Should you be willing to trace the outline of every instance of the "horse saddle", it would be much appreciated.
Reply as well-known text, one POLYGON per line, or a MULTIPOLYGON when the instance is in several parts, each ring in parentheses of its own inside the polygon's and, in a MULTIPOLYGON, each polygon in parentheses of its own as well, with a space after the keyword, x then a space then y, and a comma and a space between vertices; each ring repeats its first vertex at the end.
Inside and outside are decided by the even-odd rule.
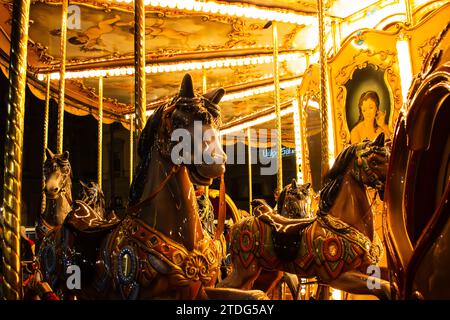
POLYGON ((290 262, 295 260, 298 253, 302 237, 302 231, 316 220, 315 218, 301 219, 294 219, 286 218, 280 215, 275 213, 271 214, 265 214, 258 217, 258 219, 272 228, 272 239, 275 253, 280 260, 284 262, 290 262))
POLYGON ((64 222, 64 225, 75 231, 82 233, 101 233, 106 232, 112 229, 118 225, 120 221, 114 213, 107 220, 103 215, 92 208, 82 201, 76 200, 73 206, 74 209, 68 214, 64 222))

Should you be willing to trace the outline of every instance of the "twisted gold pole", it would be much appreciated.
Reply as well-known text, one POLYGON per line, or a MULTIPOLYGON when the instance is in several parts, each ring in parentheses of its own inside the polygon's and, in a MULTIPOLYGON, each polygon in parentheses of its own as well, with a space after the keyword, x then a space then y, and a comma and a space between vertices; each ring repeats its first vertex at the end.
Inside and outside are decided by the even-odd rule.
POLYGON ((100 77, 98 86, 99 90, 99 101, 98 128, 98 185, 101 190, 102 188, 102 151, 103 133, 103 99, 103 77, 100 77))
POLYGON ((409 26, 412 26, 414 23, 413 11, 412 7, 411 0, 403 0, 405 1, 406 15, 407 21, 406 21, 409 26))
POLYGON ((135 45, 135 116, 135 127, 136 135, 139 136, 145 126, 146 120, 146 84, 145 61, 145 9, 144 0, 135 0, 135 45))
POLYGON ((134 116, 132 115, 130 115, 130 162, 129 166, 130 170, 130 185, 132 184, 133 178, 133 173, 134 167, 133 163, 134 145, 134 116))
POLYGON ((252 188, 252 157, 251 150, 252 146, 251 141, 251 127, 247 128, 248 150, 248 171, 249 179, 248 177, 249 191, 249 213, 252 214, 252 204, 251 204, 253 199, 252 196, 253 193, 252 188))
POLYGON ((25 104, 27 59, 27 48, 30 4, 30 0, 15 0, 13 4, 9 76, 9 88, 5 138, 4 179, 4 193, 3 197, 4 215, 4 241, 2 241, 3 261, 3 292, 6 299, 16 300, 21 298, 21 284, 20 247, 21 202, 22 156, 25 104))
POLYGON ((281 121, 280 98, 279 61, 278 56, 278 31, 277 22, 273 20, 272 24, 273 38, 273 57, 274 61, 273 65, 274 69, 274 97, 276 117, 277 141, 277 160, 278 164, 277 181, 277 186, 276 193, 280 194, 283 188, 283 181, 282 158, 282 142, 281 121))
MULTIPOLYGON (((203 66, 202 71, 202 93, 205 94, 206 94, 207 90, 207 75, 206 70, 203 66)), ((205 195, 206 199, 209 199, 209 186, 205 186, 205 195)), ((209 201, 206 201, 205 208, 206 212, 208 212, 209 208, 209 201)))
POLYGON ((301 152, 301 159, 302 157, 301 167, 303 182, 309 182, 311 181, 307 171, 307 166, 306 164, 307 160, 306 147, 307 149, 306 128, 306 118, 305 113, 304 115, 305 110, 302 97, 300 95, 300 87, 298 87, 297 90, 298 108, 298 112, 300 124, 300 130, 301 152))
MULTIPOLYGON (((45 104, 44 117, 43 140, 43 167, 46 159, 46 151, 48 144, 48 134, 49 112, 50 90, 51 79, 50 81, 50 75, 47 75, 46 91, 45 104)), ((41 213, 42 215, 45 211, 46 207, 46 198, 45 193, 46 192, 42 191, 41 209, 41 213)), ((42 172, 42 190, 44 190, 45 186, 45 181, 44 172, 42 172)))
POLYGON ((202 93, 205 94, 207 90, 207 75, 206 70, 203 66, 202 71, 202 93))
POLYGON ((320 62, 320 97, 321 119, 321 149, 322 171, 322 176, 328 171, 329 165, 328 135, 328 113, 327 90, 326 72, 327 68, 327 58, 325 48, 325 36, 323 2, 324 1, 318 0, 318 11, 319 33, 319 40, 320 62))
POLYGON ((59 87, 58 100, 58 111, 57 134, 57 153, 61 154, 63 151, 63 139, 64 117, 64 110, 65 88, 65 75, 66 53, 67 29, 68 0, 62 0, 62 10, 61 35, 60 50, 61 54, 60 71, 59 87))

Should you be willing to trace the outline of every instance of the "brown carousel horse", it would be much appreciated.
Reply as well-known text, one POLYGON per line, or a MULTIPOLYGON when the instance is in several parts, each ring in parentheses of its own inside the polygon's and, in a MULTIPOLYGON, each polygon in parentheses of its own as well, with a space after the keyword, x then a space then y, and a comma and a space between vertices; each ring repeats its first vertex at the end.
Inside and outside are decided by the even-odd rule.
POLYGON ((263 214, 245 219, 234 225, 232 232, 232 254, 233 272, 219 285, 226 287, 250 289, 262 270, 277 272, 282 271, 292 273, 304 278, 317 277, 321 283, 355 294, 371 294, 383 298, 390 298, 390 283, 378 278, 375 286, 367 286, 372 279, 368 273, 368 267, 378 262, 381 243, 375 242, 371 207, 366 194, 365 185, 377 189, 382 197, 388 164, 387 150, 384 144, 384 135, 380 134, 373 142, 365 142, 347 147, 338 156, 333 166, 327 174, 320 195, 319 209, 316 217, 311 219, 288 219, 271 213, 267 208, 258 208, 263 214), (270 212, 264 215, 266 209, 270 212))
MULTIPOLYGON (((252 202, 252 206, 256 209, 252 212, 256 217, 262 214, 277 214, 290 219, 305 219, 310 217, 310 213, 308 211, 308 204, 310 193, 310 183, 302 184, 298 184, 296 180, 292 178, 292 182, 284 187, 277 200, 276 206, 274 211, 264 200, 256 199, 252 202)), ((282 282, 286 283, 292 295, 293 299, 297 299, 299 293, 300 283, 297 275, 284 272, 277 272, 262 270, 260 274, 254 283, 253 288, 267 292, 271 290, 278 284, 282 282)))
POLYGON ((69 152, 67 151, 61 154, 53 154, 47 147, 46 152, 46 159, 44 163, 44 191, 46 198, 46 205, 45 210, 42 214, 36 228, 38 239, 42 239, 47 233, 63 223, 67 215, 71 211, 72 199, 72 172, 69 160, 69 152))
POLYGON ((41 258, 44 275, 66 297, 75 296, 80 299, 171 299, 224 298, 250 299, 266 297, 262 292, 210 288, 216 281, 221 258, 216 240, 211 238, 202 228, 197 210, 197 204, 193 185, 210 185, 213 178, 219 177, 225 170, 226 156, 220 145, 216 130, 220 120, 220 111, 217 105, 224 94, 224 89, 218 89, 201 96, 194 94, 191 76, 187 74, 184 78, 178 95, 168 104, 158 108, 148 121, 141 135, 138 146, 139 163, 130 191, 129 205, 125 218, 117 223, 90 224, 90 220, 81 215, 68 216, 63 226, 55 230, 44 240, 41 258), (173 150, 177 142, 172 140, 174 131, 178 129, 194 137, 195 121, 202 122, 202 133, 213 132, 208 143, 190 143, 190 153, 183 153, 183 161, 173 160, 173 150), (81 270, 81 289, 68 290, 66 268, 71 265, 78 265, 81 270), (204 158, 199 164, 188 164, 197 153, 203 154, 208 148, 214 161, 207 162, 204 158))
POLYGON ((287 218, 294 219, 303 219, 311 217, 308 211, 308 201, 310 193, 309 190, 311 185, 310 183, 302 184, 298 184, 294 178, 292 182, 285 187, 278 198, 276 208, 278 214, 287 218))

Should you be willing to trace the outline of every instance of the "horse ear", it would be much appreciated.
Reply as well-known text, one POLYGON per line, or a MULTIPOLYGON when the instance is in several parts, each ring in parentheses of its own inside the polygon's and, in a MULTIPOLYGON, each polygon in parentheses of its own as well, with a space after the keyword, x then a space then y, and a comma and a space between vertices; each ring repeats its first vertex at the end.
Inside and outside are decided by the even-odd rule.
POLYGON ((195 96, 193 87, 193 83, 192 78, 189 73, 184 75, 180 88, 179 96, 181 97, 188 98, 192 98, 195 96))
POLYGON ((297 183, 296 179, 292 179, 291 186, 293 188, 297 188, 297 183))
POLYGON ((383 132, 381 133, 380 133, 372 143, 372 145, 379 146, 379 147, 383 147, 384 145, 385 140, 385 136, 383 132))
POLYGON ((215 104, 218 104, 222 98, 225 94, 225 90, 222 88, 218 88, 216 89, 211 91, 203 95, 203 97, 215 104))
POLYGON ((304 188, 307 189, 309 189, 311 187, 311 183, 307 182, 309 183, 304 184, 304 188))
POLYGON ((68 160, 69 158, 69 152, 67 151, 65 151, 62 156, 63 161, 64 160, 68 160))
POLYGON ((48 148, 46 148, 46 159, 51 159, 55 156, 54 155, 50 149, 48 148))

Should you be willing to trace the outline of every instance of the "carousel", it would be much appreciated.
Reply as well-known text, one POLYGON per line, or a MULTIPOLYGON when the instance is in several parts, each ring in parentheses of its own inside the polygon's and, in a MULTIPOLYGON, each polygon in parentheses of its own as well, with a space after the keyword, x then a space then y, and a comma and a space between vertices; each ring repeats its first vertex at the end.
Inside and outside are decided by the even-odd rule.
POLYGON ((0 126, 3 188, 0 193, 0 297, 9 300, 151 300, 156 299, 271 300, 450 299, 450 48, 450 2, 445 0, 279 0, 212 1, 203 0, 0 0, 0 126))

